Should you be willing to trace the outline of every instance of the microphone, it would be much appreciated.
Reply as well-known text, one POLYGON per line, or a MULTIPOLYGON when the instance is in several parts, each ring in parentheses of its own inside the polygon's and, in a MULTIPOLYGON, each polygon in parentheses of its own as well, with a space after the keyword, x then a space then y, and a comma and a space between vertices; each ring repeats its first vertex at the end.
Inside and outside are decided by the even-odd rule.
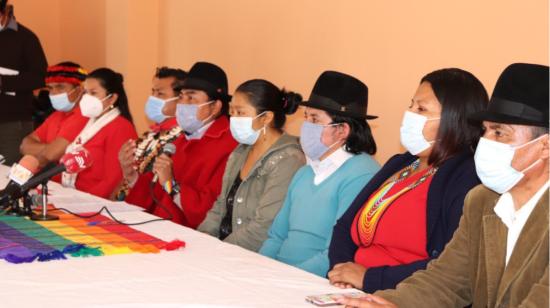
POLYGON ((57 166, 53 167, 46 171, 38 174, 30 179, 29 181, 22 185, 22 190, 27 190, 31 189, 48 180, 52 177, 63 172, 66 172, 72 174, 80 172, 83 170, 88 168, 92 165, 93 161, 88 151, 83 148, 73 152, 67 153, 61 157, 60 162, 57 166))
POLYGON ((14 164, 10 170, 9 176, 8 176, 10 180, 3 190, 0 191, 0 205, 6 204, 10 200, 7 196, 20 189, 21 185, 27 182, 31 178, 38 168, 39 164, 38 160, 33 156, 29 155, 25 155, 19 162, 14 164))
POLYGON ((34 174, 38 170, 39 164, 38 159, 33 156, 29 155, 25 155, 19 162, 14 164, 10 170, 9 176, 10 182, 14 182, 21 185, 28 181, 34 174))
POLYGON ((92 160, 88 151, 83 149, 77 151, 65 154, 61 159, 59 164, 53 167, 44 168, 45 170, 37 174, 21 185, 14 185, 7 187, 0 194, 0 204, 3 204, 11 200, 15 200, 22 197, 27 191, 45 182, 54 176, 63 172, 73 173, 77 173, 91 166, 92 160))
POLYGON ((4 156, 0 154, 0 164, 3 164, 5 161, 5 157, 4 156))
MULTIPOLYGON (((162 153, 163 154, 168 155, 166 156, 171 157, 176 151, 176 146, 172 143, 168 143, 164 145, 162 153)), ((152 184, 156 183, 158 180, 158 174, 155 173, 151 183, 152 184)))

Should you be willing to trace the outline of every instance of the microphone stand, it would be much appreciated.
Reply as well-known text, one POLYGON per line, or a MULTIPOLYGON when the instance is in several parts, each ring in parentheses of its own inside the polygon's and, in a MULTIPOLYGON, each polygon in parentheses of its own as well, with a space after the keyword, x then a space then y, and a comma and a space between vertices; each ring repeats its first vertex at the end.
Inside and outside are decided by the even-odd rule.
POLYGON ((41 186, 42 190, 42 209, 41 213, 32 212, 30 216, 31 220, 40 221, 48 221, 57 220, 60 218, 56 215, 48 214, 47 210, 48 202, 48 186, 47 188, 48 179, 46 179, 42 182, 41 186))

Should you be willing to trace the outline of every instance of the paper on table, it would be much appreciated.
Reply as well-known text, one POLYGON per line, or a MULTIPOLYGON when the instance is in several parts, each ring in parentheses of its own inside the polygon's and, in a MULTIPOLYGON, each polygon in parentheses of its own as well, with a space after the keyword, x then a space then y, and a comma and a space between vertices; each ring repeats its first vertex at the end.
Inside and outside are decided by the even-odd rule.
POLYGON ((125 202, 114 202, 107 200, 98 198, 94 200, 87 196, 75 195, 60 195, 58 196, 54 195, 50 196, 48 201, 58 208, 64 208, 76 213, 83 213, 96 212, 105 206, 112 212, 124 212, 143 211, 144 209, 140 207, 129 204, 125 202))
MULTIPOLYGON (((19 71, 7 68, 1 67, 0 68, 0 75, 8 75, 10 76, 19 75, 19 71)), ((14 96, 17 94, 14 92, 5 92, 6 95, 14 96)))

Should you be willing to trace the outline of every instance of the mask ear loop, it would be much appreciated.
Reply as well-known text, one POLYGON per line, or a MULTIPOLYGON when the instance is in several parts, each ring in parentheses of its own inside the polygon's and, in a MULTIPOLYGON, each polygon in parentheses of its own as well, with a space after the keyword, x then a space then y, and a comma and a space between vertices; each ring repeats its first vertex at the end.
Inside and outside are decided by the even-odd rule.
MULTIPOLYGON (((181 98, 180 96, 176 96, 171 98, 170 98, 166 100, 164 100, 163 109, 165 105, 165 104, 169 102, 175 101, 181 98)), ((161 108, 161 114, 167 118, 174 118, 175 116, 176 115, 171 116, 164 114, 164 113, 161 108)))
MULTIPOLYGON (((436 118, 427 119, 426 122, 431 121, 439 120, 442 118, 440 117, 436 118)), ((428 141, 426 140, 429 144, 433 146, 433 145, 436 141, 437 140, 428 141)))
MULTIPOLYGON (((544 137, 548 134, 544 134, 544 135, 538 137, 522 145, 515 147, 514 146, 514 150, 520 149, 528 145, 537 141, 543 137, 544 137)), ((523 174, 532 168, 537 164, 540 162, 542 162, 542 159, 537 159, 537 160, 527 167, 520 171, 519 172, 523 173, 523 174)))
MULTIPOLYGON (((72 103, 72 104, 76 104, 76 102, 79 102, 82 97, 83 95, 84 97, 85 91, 81 91, 77 98, 73 101, 75 102, 68 101, 72 103)), ((74 91, 79 88, 81 88, 81 85, 79 85, 77 86, 73 89, 67 93, 67 98, 69 98, 69 93, 73 92, 74 91)))
MULTIPOLYGON (((339 140, 335 142, 329 146, 328 147, 327 151, 328 151, 334 147, 335 145, 343 141, 344 141, 344 145, 345 144, 345 140, 339 140)), ((344 123, 331 123, 333 124, 324 125, 324 127, 337 126, 339 126, 344 123)))
MULTIPOLYGON (((213 100, 206 102, 198 105, 197 108, 197 112, 198 110, 198 109, 202 107, 216 102, 216 100, 213 100)), ((210 120, 210 119, 213 115, 212 113, 211 115, 206 118, 206 119, 202 121, 203 125, 201 126, 204 126, 206 122, 210 120)))

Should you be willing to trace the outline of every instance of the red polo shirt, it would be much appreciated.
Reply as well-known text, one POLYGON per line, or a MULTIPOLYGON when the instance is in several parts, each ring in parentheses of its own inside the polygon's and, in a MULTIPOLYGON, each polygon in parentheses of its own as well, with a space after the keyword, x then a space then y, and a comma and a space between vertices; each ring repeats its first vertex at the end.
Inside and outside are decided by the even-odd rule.
POLYGON ((33 133, 39 138, 42 143, 50 143, 59 137, 66 139, 68 142, 72 142, 78 135, 84 127, 89 119, 83 116, 80 111, 79 107, 74 107, 70 112, 54 111, 33 133))

